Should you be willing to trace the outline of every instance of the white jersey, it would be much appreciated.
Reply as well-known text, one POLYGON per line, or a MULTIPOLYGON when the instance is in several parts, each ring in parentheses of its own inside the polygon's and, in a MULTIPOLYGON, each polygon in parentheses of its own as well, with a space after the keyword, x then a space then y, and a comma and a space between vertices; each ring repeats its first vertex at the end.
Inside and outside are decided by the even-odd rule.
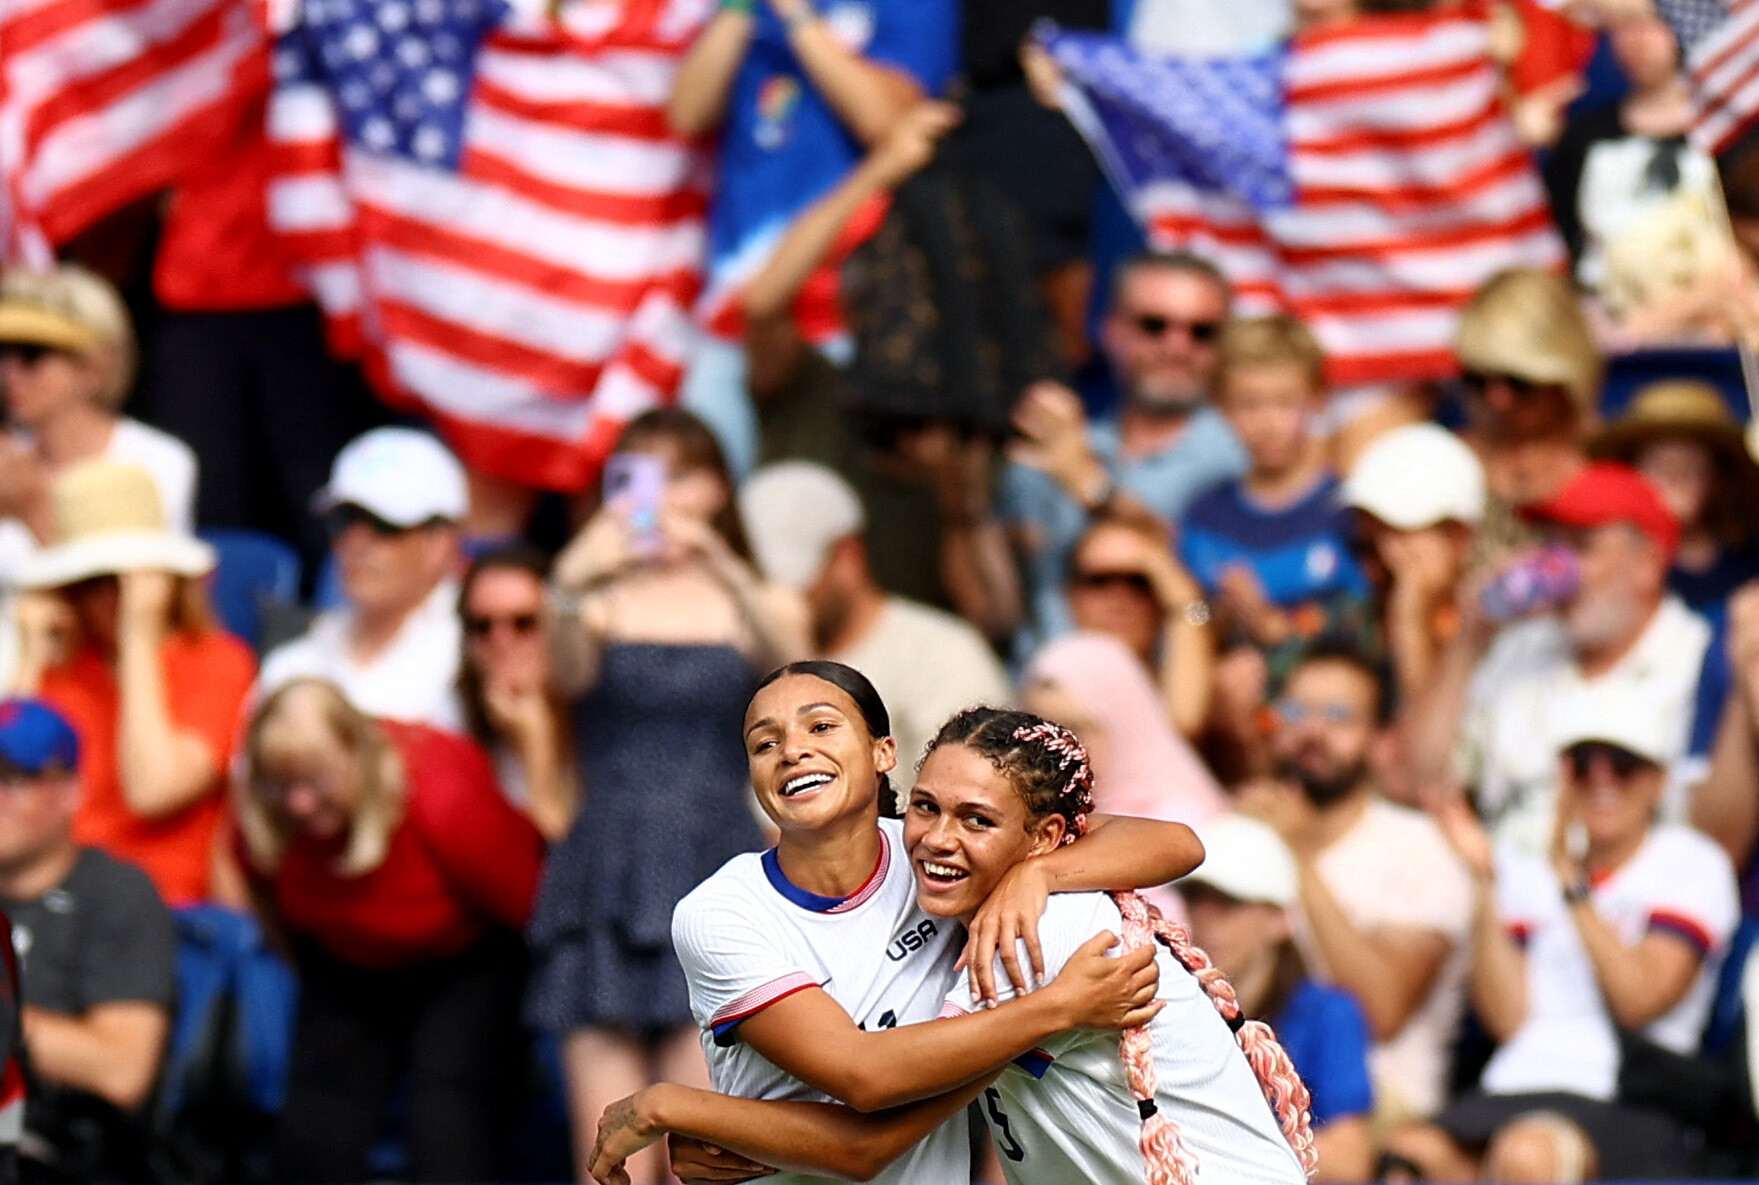
MULTIPOLYGON (((1620 1055, 1618 1034, 1578 929, 1562 899, 1558 877, 1547 860, 1507 847, 1498 852, 1497 907, 1502 922, 1524 949, 1526 1007, 1522 1024, 1491 1058, 1480 1081, 1491 1095, 1562 1091, 1608 1101, 1615 1096, 1620 1055)), ((1720 965, 1740 915, 1737 878, 1723 849, 1707 837, 1688 827, 1662 824, 1652 830, 1636 853, 1621 867, 1592 887, 1592 907, 1628 947, 1655 930, 1665 931, 1688 943, 1702 960, 1693 982, 1673 1007, 1644 1026, 1643 1037, 1684 1056, 1696 1051, 1712 1006, 1720 965)))
MULTIPOLYGON (((738 1038, 739 1023, 796 991, 820 986, 867 1030, 931 1021, 939 1014, 963 938, 956 923, 928 917, 916 907, 914 880, 898 820, 881 819, 882 855, 873 876, 856 894, 842 900, 819 897, 788 883, 771 851, 736 856, 680 902, 673 917, 672 940, 688 981, 693 1015, 700 1028, 714 1088, 723 1094, 756 1099, 834 1101, 768 1061, 738 1038)), ((872 1180, 900 1185, 968 1185, 971 1177, 968 1132, 961 1112, 872 1180)), ((785 1173, 764 1179, 779 1185, 804 1185, 832 1178, 785 1173)))
MULTIPOLYGON (((1110 1033, 1071 1030, 1048 1039, 1032 1057, 1007 1068, 980 1100, 1009 1185, 1062 1185, 1069 1182, 1138 1185, 1147 1178, 1140 1146, 1141 1120, 1120 1055, 1120 1036, 1110 1033)), ((1175 1123, 1198 1162, 1198 1185, 1304 1185, 1304 1174, 1234 1036, 1196 980, 1163 945, 1158 944, 1159 998, 1168 1002, 1151 1023, 1158 1086, 1156 1107, 1175 1123)), ((1081 945, 1103 930, 1123 934, 1122 915, 1106 893, 1052 895, 1038 929, 1048 974, 1056 975, 1081 945)), ((968 981, 960 975, 948 995, 943 1016, 971 1010, 968 981)), ((997 984, 1004 997, 1012 994, 999 970, 997 984)))

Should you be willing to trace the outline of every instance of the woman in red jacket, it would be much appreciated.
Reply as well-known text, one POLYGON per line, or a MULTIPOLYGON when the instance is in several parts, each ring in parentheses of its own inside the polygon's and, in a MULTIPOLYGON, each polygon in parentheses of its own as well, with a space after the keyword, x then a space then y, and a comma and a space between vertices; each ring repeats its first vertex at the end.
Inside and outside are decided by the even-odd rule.
POLYGON ((238 791, 238 820, 246 860, 269 918, 285 932, 301 978, 294 1059, 276 1141, 279 1177, 311 1184, 365 1180, 369 1150, 383 1129, 391 1093, 406 1079, 409 1087, 406 1137, 413 1181, 495 1181, 497 1129, 514 1089, 522 1042, 518 1024, 523 958, 520 938, 539 876, 543 842, 534 828, 498 791, 487 758, 469 741, 425 727, 371 719, 350 705, 332 684, 301 679, 278 690, 261 705, 248 729, 238 791))

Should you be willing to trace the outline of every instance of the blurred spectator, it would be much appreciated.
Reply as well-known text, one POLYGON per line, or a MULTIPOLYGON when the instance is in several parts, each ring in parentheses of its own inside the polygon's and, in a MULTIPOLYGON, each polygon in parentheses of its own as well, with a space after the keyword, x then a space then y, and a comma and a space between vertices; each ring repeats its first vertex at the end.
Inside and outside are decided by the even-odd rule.
POLYGON ((1533 269, 1510 269, 1491 278, 1463 311, 1455 338, 1467 413, 1466 435, 1483 461, 1490 498, 1478 539, 1478 567, 1491 565, 1529 538, 1515 509, 1550 498, 1587 463, 1583 446, 1594 421, 1603 363, 1572 288, 1553 274, 1533 269))
MULTIPOLYGON (((926 275, 990 274, 989 260, 923 258, 902 227, 889 224, 862 250, 862 268, 844 267, 866 275, 868 325, 858 327, 854 373, 836 366, 800 329, 792 310, 860 209, 927 165, 959 113, 948 104, 925 102, 914 106, 831 192, 800 215, 741 295, 751 391, 759 417, 759 460, 814 460, 847 477, 872 512, 866 541, 873 571, 888 592, 960 613, 993 640, 1006 639, 1021 620, 1019 579, 1005 531, 991 509, 999 414, 984 414, 982 403, 1000 403, 997 393, 1040 362, 1014 339, 1037 342, 1045 333, 1013 323, 1019 308, 1004 301, 1010 290, 992 275, 990 287, 953 293, 916 287, 926 275), (945 302, 987 303, 998 315, 959 322, 969 336, 951 335, 940 312, 945 302), (1007 340, 986 336, 997 322, 1012 332, 1007 340)), ((950 189, 944 177, 923 196, 937 213, 950 189)), ((963 245, 966 235, 931 216, 938 233, 963 245)))
POLYGON ((1198 828, 1222 811, 1225 801, 1220 788, 1189 745, 1168 723, 1161 699, 1140 660, 1118 640, 1106 634, 1077 632, 1050 642, 1035 655, 1023 676, 1023 707, 1075 731, 1091 756, 1095 779, 1095 809, 1110 814, 1145 817, 1181 822, 1198 828))
POLYGON ((0 582, 15 581, 21 566, 38 545, 54 540, 55 526, 50 487, 56 474, 75 463, 97 458, 140 466, 152 475, 170 527, 182 533, 192 530, 197 478, 196 457, 182 441, 119 413, 134 382, 138 355, 133 328, 119 293, 103 278, 70 263, 43 273, 14 268, 0 276, 0 383, 5 399, 5 430, 0 432, 0 582))
POLYGON ((1652 482, 1681 528, 1679 545, 1669 575, 1669 587, 1691 609, 1708 618, 1717 618, 1734 590, 1759 574, 1759 467, 1748 453, 1742 430, 1718 390, 1707 384, 1682 380, 1651 384, 1638 391, 1625 413, 1591 441, 1590 452, 1595 456, 1630 464, 1652 482))
POLYGON ((357 1182, 367 1177, 369 1152, 384 1127, 394 1091, 407 1084, 406 1142, 414 1181, 498 1181, 496 1154, 500 1122, 510 1113, 523 1046, 518 1022, 522 959, 518 934, 527 919, 542 860, 542 837, 501 795, 483 753, 468 741, 421 726, 372 719, 353 707, 335 685, 302 677, 269 694, 249 725, 237 789, 239 832, 261 908, 288 940, 300 979, 293 1061, 276 1137, 277 1177, 288 1182, 357 1182))
POLYGON ((1615 104, 1577 109, 1546 159, 1543 172, 1558 228, 1575 264, 1576 279, 1590 292, 1598 291, 1605 276, 1605 248, 1668 201, 1675 192, 1715 190, 1715 165, 1707 154, 1687 142, 1692 107, 1677 41, 1669 23, 1653 11, 1623 13, 1610 18, 1604 26, 1611 54, 1631 89, 1615 104))
POLYGON ((145 1152, 143 1108, 157 1080, 169 1030, 173 990, 174 935, 171 915, 142 872, 76 840, 72 825, 81 793, 78 738, 69 722, 41 700, 0 700, 0 909, 12 920, 10 942, 22 973, 22 1032, 34 1084, 26 1106, 26 1149, 37 1181, 84 1182, 138 1180, 145 1152))
POLYGON ((1214 678, 1215 650, 1210 607, 1200 586, 1172 553, 1166 526, 1142 509, 1119 508, 1095 514, 1072 551, 1065 593, 1075 629, 1115 636, 1152 671, 1170 722, 1186 738, 1196 737, 1208 722, 1214 678))
POLYGON ((1304 326, 1285 316, 1234 321, 1223 334, 1216 390, 1219 407, 1247 452, 1250 467, 1244 476, 1224 482, 1195 501, 1180 524, 1179 551, 1184 564, 1217 601, 1230 640, 1282 655, 1281 670, 1273 660, 1272 681, 1279 682, 1292 646, 1323 633, 1338 633, 1366 600, 1367 587, 1351 545, 1352 524, 1313 421, 1325 406, 1324 357, 1318 342, 1304 326))
POLYGON ((565 835, 579 807, 581 788, 571 725, 552 670, 551 622, 545 583, 548 563, 543 553, 522 545, 483 553, 468 568, 458 597, 465 647, 458 688, 470 734, 491 754, 501 790, 552 843, 565 835))
POLYGON ((4 931, 7 940, 0 946, 0 1185, 18 1185, 18 1144, 22 1134, 26 1094, 20 1018, 22 1002, 16 955, 11 942, 11 925, 4 913, 0 911, 0 930, 4 931))
POLYGON ((1007 704, 1011 696, 1007 674, 983 638, 968 622, 919 603, 888 595, 873 578, 865 543, 867 517, 852 487, 832 471, 802 460, 769 465, 753 474, 738 495, 742 519, 761 571, 769 581, 802 592, 811 614, 815 654, 856 667, 874 683, 889 711, 901 767, 913 770, 942 723, 967 706, 1007 704))
POLYGON ((1287 0, 1247 0, 1217 8, 1198 0, 1136 0, 1129 4, 1117 4, 1119 17, 1128 14, 1128 25, 1123 31, 1130 44, 1150 52, 1194 56, 1217 56, 1271 52, 1292 32, 1298 9, 1310 11, 1327 0, 1305 0, 1298 6, 1287 0))
POLYGON ((1444 1102, 1449 1060, 1461 1013, 1471 908, 1470 878, 1430 817, 1385 800, 1370 767, 1371 752, 1387 707, 1385 682, 1377 669, 1349 647, 1320 644, 1295 668, 1279 701, 1273 745, 1280 780, 1253 784, 1240 792, 1238 809, 1272 822, 1297 857, 1302 925, 1296 934, 1309 963, 1323 980, 1348 990, 1361 1004, 1375 1041, 1371 1054, 1378 1122, 1383 1125, 1433 1114, 1444 1102))
MULTIPOLYGON (((1494 836, 1532 851, 1542 850, 1551 834, 1560 724, 1587 710, 1614 713, 1635 702, 1655 715, 1669 740, 1664 765, 1685 754, 1696 685, 1710 634, 1709 627, 1666 590, 1667 572, 1679 538, 1679 526, 1652 485, 1626 466, 1601 461, 1579 472, 1549 500, 1528 507, 1528 515, 1551 536, 1548 551, 1511 561, 1515 574, 1537 573, 1536 562, 1561 567, 1565 579, 1552 586, 1540 581, 1528 616, 1496 631, 1488 619, 1483 595, 1470 586, 1461 593, 1462 626, 1444 655, 1436 680, 1403 717, 1404 745, 1417 787, 1444 787, 1463 776, 1494 836)), ((1669 814, 1677 818, 1684 803, 1668 801, 1669 814)))
POLYGON ((1061 593, 1070 552, 1091 514, 1125 497, 1170 523, 1180 519, 1200 492, 1246 471, 1246 457, 1235 435, 1208 402, 1219 359, 1218 347, 1232 301, 1228 283, 1212 263, 1191 254, 1141 255, 1120 266, 1101 332, 1101 343, 1120 390, 1116 416, 1090 425, 1079 396, 1067 387, 1046 383, 1029 389, 1014 415, 1020 438, 1012 443, 1000 506, 1025 556, 1032 624, 1042 638, 1067 630, 1070 618, 1061 593))
MULTIPOLYGON (((730 305, 796 219, 847 175, 863 149, 877 144, 915 102, 943 91, 956 68, 958 17, 951 0, 918 0, 880 5, 833 3, 821 11, 805 0, 740 0, 720 6, 680 65, 668 110, 671 126, 689 137, 720 129, 717 183, 711 204, 708 310, 712 327, 736 337, 730 305)), ((710 352, 687 383, 684 399, 715 426, 743 470, 756 450, 735 354, 710 352)), ((826 275, 795 305, 794 316, 805 338, 819 344, 837 338, 840 328, 834 276, 826 275)), ((877 201, 841 235, 830 267, 878 226, 884 205, 877 201)))
POLYGON ((1346 991, 1314 981, 1294 941, 1291 911, 1298 905, 1298 871, 1294 857, 1272 827, 1248 817, 1229 813, 1199 829, 1206 854, 1202 866, 1178 884, 1189 911, 1191 939, 1210 956, 1232 984, 1244 1016, 1270 1024, 1312 1096, 1312 1121, 1319 1162, 1314 1181, 1355 1183, 1372 1180, 1374 1147, 1368 1123, 1374 1100, 1368 1067, 1370 1036, 1360 1006, 1346 991))
POLYGON ((254 675, 254 658, 244 644, 217 627, 202 582, 215 560, 208 545, 167 527, 152 477, 145 469, 98 460, 68 469, 53 488, 57 543, 38 551, 21 572, 21 584, 34 591, 17 602, 22 642, 16 691, 40 695, 70 719, 81 735, 81 798, 75 818, 75 838, 140 866, 171 906, 239 896, 220 836, 226 778, 239 714, 254 675))
POLYGON ((1666 1081, 1637 1072, 1658 1050, 1688 1058, 1696 1054, 1715 990, 1717 970, 1739 915, 1728 859, 1710 841, 1688 828, 1655 823, 1674 746, 1671 724, 1643 701, 1629 700, 1576 716, 1556 730, 1562 791, 1557 819, 1546 854, 1493 848, 1466 803, 1457 799, 1442 813, 1452 840, 1475 873, 1478 888, 1472 943, 1472 997, 1478 1017, 1499 1045, 1475 1092, 1455 1100, 1428 1126, 1395 1135, 1391 1148, 1434 1180, 1656 1179, 1683 1176, 1691 1170, 1677 1100, 1666 1100, 1666 1081))
POLYGON ((321 614, 305 634, 269 652, 263 662, 259 689, 265 694, 298 677, 315 677, 334 681, 357 707, 370 714, 461 732, 465 724, 456 689, 461 657, 457 572, 461 562, 458 526, 469 509, 466 477, 457 460, 434 437, 411 428, 378 428, 352 441, 338 456, 314 507, 327 520, 345 605, 321 614))
POLYGON ((1357 512, 1358 550, 1375 591, 1380 622, 1393 669, 1397 701, 1403 705, 1422 693, 1435 675, 1444 646, 1458 630, 1457 589, 1466 576, 1475 531, 1484 514, 1486 497, 1484 471, 1476 456, 1458 437, 1434 424, 1417 424, 1395 429, 1367 448, 1342 485, 1342 501, 1357 512))
POLYGON ((287 241, 268 227, 268 196, 286 144, 270 142, 266 92, 233 105, 234 124, 223 150, 196 164, 160 202, 159 238, 152 256, 152 292, 158 307, 150 324, 143 323, 143 359, 136 414, 185 441, 200 460, 202 478, 194 507, 201 527, 266 529, 295 543, 309 579, 318 573, 329 547, 323 524, 309 514, 310 499, 321 486, 337 452, 355 437, 388 419, 389 411, 370 391, 358 367, 332 356, 321 317, 287 241))
MULTIPOLYGON (((582 1179, 599 1117, 606 1105, 659 1079, 707 1087, 707 1072, 682 973, 669 942, 672 910, 683 896, 734 854, 760 847, 761 833, 752 811, 742 732, 743 711, 762 673, 809 653, 806 612, 795 594, 764 582, 752 569, 727 467, 713 433, 690 412, 670 407, 645 413, 627 425, 612 458, 664 467, 652 489, 612 497, 557 559, 553 577, 578 600, 578 629, 565 633, 584 653, 572 656, 586 675, 573 722, 587 794, 572 828, 550 854, 530 934, 536 964, 526 1012, 536 1025, 562 1038, 582 1179)), ((664 1168, 658 1159, 634 1166, 635 1175, 658 1179, 664 1168)))

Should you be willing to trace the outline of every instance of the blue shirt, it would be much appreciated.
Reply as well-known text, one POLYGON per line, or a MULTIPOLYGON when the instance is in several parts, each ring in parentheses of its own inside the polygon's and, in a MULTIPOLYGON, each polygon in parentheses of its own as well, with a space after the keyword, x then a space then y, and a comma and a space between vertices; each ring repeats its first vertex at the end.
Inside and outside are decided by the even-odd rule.
POLYGON ((1302 500, 1283 509, 1267 510, 1254 504, 1241 481, 1229 481, 1194 502, 1180 528, 1180 555, 1193 576, 1207 591, 1216 592, 1226 569, 1240 565, 1252 569, 1270 602, 1286 609, 1339 595, 1361 598, 1368 596, 1367 580, 1349 547, 1353 528, 1349 510, 1338 499, 1338 481, 1328 475, 1302 500))
MULTIPOLYGON (((1090 444, 1118 487, 1169 522, 1178 521, 1198 494, 1220 482, 1246 473, 1247 455, 1223 417, 1207 405, 1193 414, 1185 430, 1167 448, 1142 457, 1124 458, 1116 423, 1102 420, 1090 428, 1090 444)), ((1083 508, 1044 473, 1012 463, 1003 475, 999 504, 1004 520, 1031 528, 1042 542, 1029 560, 1027 575, 1034 628, 1040 641, 1068 632, 1072 624, 1063 588, 1071 552, 1089 521, 1083 508)))
POLYGON ((1369 1031, 1359 1004, 1348 992, 1303 978, 1270 1025, 1312 1095, 1311 1112, 1315 1129, 1332 1120, 1368 1114, 1373 1108, 1373 1096, 1368 1067, 1369 1031))
MULTIPOLYGON (((768 4, 759 2, 753 11, 753 36, 731 89, 720 148, 719 174, 709 217, 711 287, 747 276, 759 268, 794 218, 838 184, 860 159, 862 148, 805 75, 788 42, 787 32, 768 4)), ((957 67, 959 45, 957 0, 830 0, 819 8, 820 16, 842 43, 869 61, 895 66, 913 76, 930 96, 944 91, 957 67)))

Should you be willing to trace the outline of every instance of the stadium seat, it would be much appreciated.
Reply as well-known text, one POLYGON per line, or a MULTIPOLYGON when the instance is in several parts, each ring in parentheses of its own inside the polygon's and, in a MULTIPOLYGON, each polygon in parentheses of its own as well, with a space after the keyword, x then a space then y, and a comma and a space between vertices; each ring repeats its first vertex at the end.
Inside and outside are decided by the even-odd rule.
POLYGON ((210 588, 214 606, 225 627, 260 653, 264 647, 264 610, 272 606, 290 608, 297 605, 302 564, 294 547, 273 535, 245 529, 215 529, 202 531, 199 536, 214 547, 219 557, 210 588))

